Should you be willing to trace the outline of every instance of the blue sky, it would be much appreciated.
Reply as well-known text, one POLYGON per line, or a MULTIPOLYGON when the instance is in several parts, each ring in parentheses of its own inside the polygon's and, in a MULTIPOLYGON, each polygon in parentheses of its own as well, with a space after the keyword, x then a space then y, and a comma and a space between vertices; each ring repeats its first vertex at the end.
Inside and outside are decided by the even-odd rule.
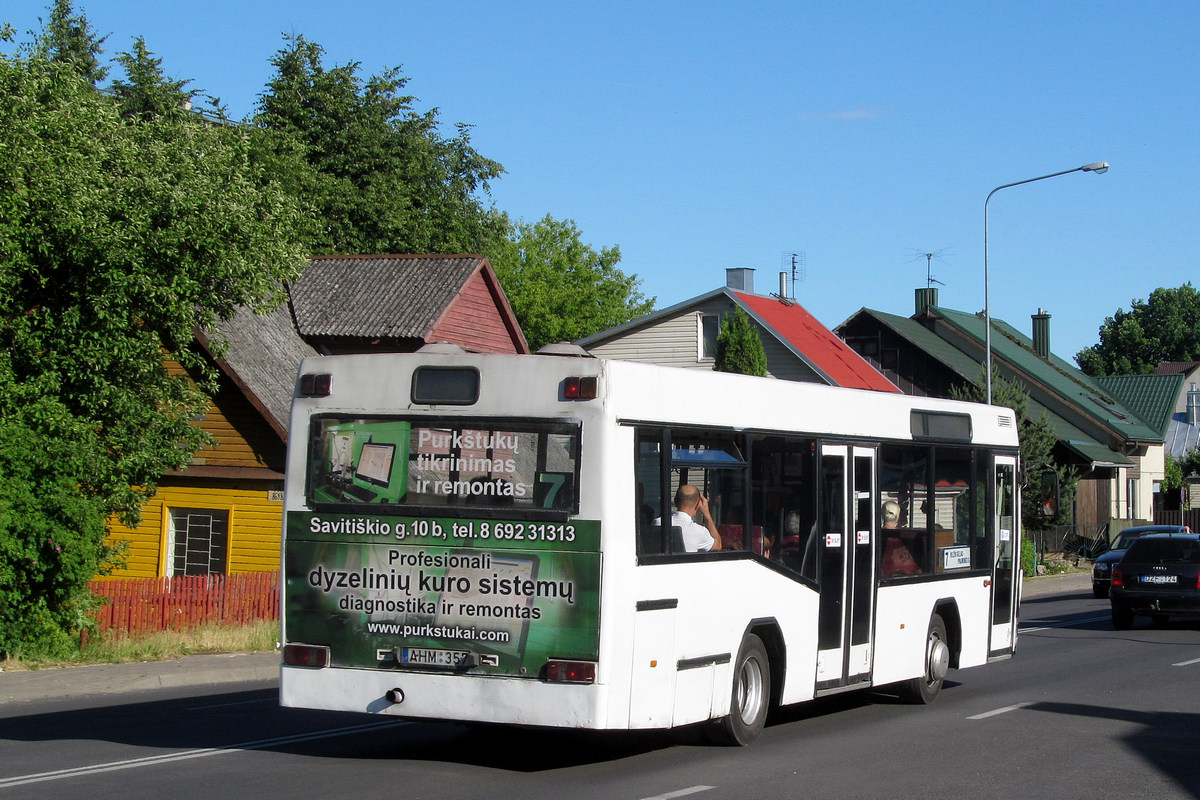
MULTIPOLYGON (((726 267, 754 267, 757 292, 775 292, 786 253, 802 253, 806 270, 794 293, 819 320, 832 328, 863 306, 907 316, 930 266, 944 306, 975 312, 984 308, 983 206, 994 187, 1102 160, 1113 165, 1107 174, 1076 173, 1000 191, 990 202, 991 312, 1029 334, 1031 314, 1043 307, 1052 314, 1052 350, 1067 358, 1096 341, 1103 318, 1160 288, 1196 282, 1200 235, 1200 60, 1195 45, 1200 3, 1017 0, 1001 3, 873 2, 403 2, 211 0, 201 3, 77 0, 114 55, 142 34, 169 74, 221 99, 235 117, 252 114, 285 31, 299 33, 325 46, 327 66, 358 60, 364 75, 401 65, 419 109, 438 107, 443 124, 471 123, 475 148, 508 170, 492 187, 493 202, 515 218, 573 218, 592 247, 620 246, 622 270, 639 275, 643 291, 665 307, 723 285, 726 267)), ((49 2, 9 1, 0 13, 21 35, 38 26, 49 2)))

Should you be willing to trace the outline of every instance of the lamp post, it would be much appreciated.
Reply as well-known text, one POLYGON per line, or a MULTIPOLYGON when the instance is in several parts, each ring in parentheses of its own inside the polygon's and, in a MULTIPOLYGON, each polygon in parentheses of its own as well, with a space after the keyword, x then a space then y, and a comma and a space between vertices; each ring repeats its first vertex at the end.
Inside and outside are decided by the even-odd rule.
POLYGON ((1092 172, 1103 175, 1109 168, 1108 162, 1094 162, 1076 168, 1053 173, 1002 185, 995 188, 986 197, 984 211, 984 254, 985 288, 985 361, 986 383, 986 403, 992 405, 992 362, 990 308, 990 288, 988 242, 988 209, 991 198, 997 192, 1003 189, 1047 179, 1076 172, 1092 172))

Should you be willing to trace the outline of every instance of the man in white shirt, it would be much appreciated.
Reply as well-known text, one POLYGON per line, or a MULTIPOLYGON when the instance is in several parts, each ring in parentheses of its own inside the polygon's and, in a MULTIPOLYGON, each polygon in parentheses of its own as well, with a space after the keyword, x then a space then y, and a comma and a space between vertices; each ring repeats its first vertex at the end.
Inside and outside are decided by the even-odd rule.
POLYGON ((722 545, 720 535, 711 515, 707 498, 695 487, 684 483, 677 491, 674 502, 677 510, 672 514, 671 525, 680 527, 682 531, 685 552, 713 552, 721 550, 722 545), (696 523, 693 518, 698 512, 704 521, 703 525, 696 523))

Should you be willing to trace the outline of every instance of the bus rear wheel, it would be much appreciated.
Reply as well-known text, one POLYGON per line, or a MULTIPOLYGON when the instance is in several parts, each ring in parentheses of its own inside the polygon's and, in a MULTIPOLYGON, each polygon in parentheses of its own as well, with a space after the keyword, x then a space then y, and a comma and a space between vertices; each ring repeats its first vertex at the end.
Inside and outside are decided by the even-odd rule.
POLYGON ((730 714, 717 722, 712 732, 714 740, 722 744, 744 746, 753 742, 761 733, 765 725, 771 694, 769 661, 765 647, 758 635, 748 634, 743 642, 735 664, 731 695, 730 714))
POLYGON ((902 701, 913 704, 927 704, 932 702, 940 692, 949 667, 950 650, 947 641, 946 627, 940 615, 935 613, 931 617, 928 630, 924 661, 924 675, 899 684, 899 690, 902 701))

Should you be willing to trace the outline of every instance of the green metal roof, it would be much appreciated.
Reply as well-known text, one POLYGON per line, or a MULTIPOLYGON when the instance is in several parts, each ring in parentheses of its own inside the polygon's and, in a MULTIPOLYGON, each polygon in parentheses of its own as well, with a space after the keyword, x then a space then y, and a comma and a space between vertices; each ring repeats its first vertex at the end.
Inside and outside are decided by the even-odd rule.
POLYGON ((1167 374, 1105 376, 1093 378, 1097 383, 1160 435, 1165 435, 1172 418, 1176 404, 1183 387, 1185 374, 1167 374))
MULTIPOLYGON (((1164 435, 1152 428, 1091 378, 1052 353, 1046 360, 1037 354, 1030 339, 1002 321, 992 317, 993 334, 991 340, 993 359, 1002 370, 1016 372, 1041 385, 1086 416, 1112 431, 1115 436, 1131 441, 1162 442, 1164 435)), ((979 316, 935 306, 931 311, 938 317, 972 339, 982 348, 985 338, 984 320, 979 316)))

